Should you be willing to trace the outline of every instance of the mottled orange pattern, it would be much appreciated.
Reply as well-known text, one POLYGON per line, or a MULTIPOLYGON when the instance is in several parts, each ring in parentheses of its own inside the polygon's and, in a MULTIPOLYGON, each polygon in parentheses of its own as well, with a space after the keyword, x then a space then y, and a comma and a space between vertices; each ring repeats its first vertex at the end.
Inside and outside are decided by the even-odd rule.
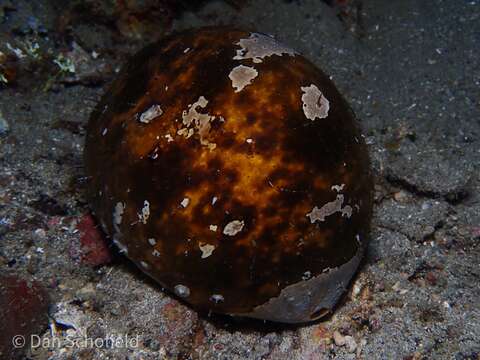
POLYGON ((249 313, 256 307, 279 295, 285 287, 305 280, 305 273, 312 277, 344 264, 364 249, 372 208, 370 167, 367 151, 351 110, 327 76, 303 57, 293 52, 264 56, 260 62, 250 58, 235 60, 240 40, 250 38, 252 33, 226 28, 207 28, 176 34, 146 48, 131 59, 93 113, 89 124, 85 152, 86 168, 90 177, 89 194, 93 210, 107 232, 143 270, 172 292, 178 284, 187 287, 190 293, 176 293, 198 308, 236 314, 249 313), (302 88, 314 84, 329 102, 328 117, 308 120, 302 108, 302 88), (237 93, 228 74, 238 65, 253 67, 259 74, 237 93), (316 207, 325 210, 340 194, 344 202, 322 221, 312 221, 307 215, 316 207), (155 104, 162 114, 151 119, 143 114, 155 104))

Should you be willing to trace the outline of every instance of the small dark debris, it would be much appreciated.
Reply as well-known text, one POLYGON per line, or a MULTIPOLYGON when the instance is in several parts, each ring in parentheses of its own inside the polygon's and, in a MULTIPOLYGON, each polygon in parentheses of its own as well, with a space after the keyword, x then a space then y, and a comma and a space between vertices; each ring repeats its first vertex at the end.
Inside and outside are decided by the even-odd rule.
POLYGON ((16 264, 17 260, 16 262, 16 259, 12 259, 7 262, 7 266, 11 268, 12 267, 16 264))
POLYGON ((68 214, 68 211, 65 205, 59 204, 58 201, 46 194, 40 194, 38 200, 32 201, 29 205, 35 209, 45 214, 52 216, 64 216, 68 214))
POLYGON ((469 198, 470 194, 468 190, 466 189, 458 189, 460 190, 450 192, 445 195, 445 201, 452 205, 457 205, 461 203, 465 200, 469 198))
POLYGON ((84 131, 84 124, 80 123, 80 122, 64 120, 59 120, 52 124, 52 129, 60 129, 68 131, 74 134, 82 134, 84 131))

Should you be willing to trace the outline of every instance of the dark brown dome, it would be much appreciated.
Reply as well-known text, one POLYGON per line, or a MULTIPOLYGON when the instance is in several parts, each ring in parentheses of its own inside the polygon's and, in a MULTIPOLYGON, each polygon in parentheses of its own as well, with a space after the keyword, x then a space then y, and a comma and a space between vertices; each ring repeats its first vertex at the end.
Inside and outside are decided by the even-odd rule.
POLYGON ((305 58, 267 35, 226 28, 205 28, 175 34, 142 50, 129 61, 93 113, 88 128, 85 152, 86 169, 90 177, 89 196, 93 210, 105 230, 132 261, 158 282, 198 309, 291 323, 309 321, 319 317, 332 308, 345 289, 356 270, 365 249, 372 208, 372 182, 367 149, 351 109, 326 75, 305 58))

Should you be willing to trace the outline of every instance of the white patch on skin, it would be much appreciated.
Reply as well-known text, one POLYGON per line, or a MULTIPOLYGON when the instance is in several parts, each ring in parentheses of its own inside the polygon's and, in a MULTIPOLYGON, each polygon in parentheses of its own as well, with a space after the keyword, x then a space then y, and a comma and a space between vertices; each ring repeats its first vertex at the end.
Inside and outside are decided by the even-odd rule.
POLYGON ((361 245, 360 235, 358 234, 356 234, 355 238, 358 244, 361 245))
POLYGON ((223 231, 223 234, 230 236, 233 236, 240 232, 243 229, 244 225, 244 221, 236 220, 229 222, 225 227, 223 231))
POLYGON ((249 138, 248 139, 247 137, 246 142, 250 144, 253 143, 253 139, 249 138))
POLYGON ((152 255, 156 257, 159 257, 160 256, 160 252, 158 250, 154 249, 152 252, 152 255))
POLYGON ((194 133, 193 129, 183 128, 182 128, 177 131, 177 134, 183 136, 188 139, 189 138, 194 134, 194 133))
POLYGON ((125 204, 121 202, 118 202, 115 207, 113 213, 113 223, 114 231, 115 233, 120 234, 121 232, 119 227, 122 222, 122 219, 125 208, 125 204))
POLYGON ((221 302, 224 302, 224 297, 222 295, 218 294, 214 294, 210 297, 210 301, 212 301, 216 303, 217 304, 221 302))
POLYGON ((204 108, 208 105, 208 100, 204 96, 200 96, 198 100, 194 103, 189 106, 188 110, 184 110, 182 114, 182 122, 184 127, 178 130, 176 134, 183 136, 188 139, 197 131, 199 135, 201 145, 207 146, 210 150, 214 150, 217 144, 209 142, 206 138, 211 128, 211 122, 215 121, 215 117, 208 114, 201 113, 196 109, 200 108, 204 108))
POLYGON ((149 238, 148 241, 148 243, 152 246, 156 245, 156 239, 152 238, 149 238))
POLYGON ((255 33, 251 33, 250 37, 246 39, 241 39, 235 44, 240 46, 242 48, 236 51, 234 58, 232 59, 237 60, 252 59, 254 63, 261 63, 265 57, 276 55, 281 56, 285 54, 292 56, 296 55, 295 51, 281 44, 271 37, 263 34, 255 33))
POLYGON ((345 186, 345 184, 343 183, 340 185, 333 185, 331 188, 331 190, 336 190, 334 191, 339 192, 343 190, 345 186))
POLYGON ((148 201, 146 199, 144 202, 144 205, 142 209, 140 214, 138 214, 139 220, 144 224, 146 224, 148 219, 150 215, 150 205, 148 201))
POLYGON ((188 207, 189 203, 190 203, 190 199, 186 197, 187 198, 185 198, 181 201, 180 205, 184 208, 188 207))
POLYGON ((186 53, 191 50, 189 49, 191 48, 186 48, 186 50, 185 48, 183 52, 186 53))
POLYGON ((312 84, 306 87, 301 87, 302 93, 303 112, 307 118, 313 121, 317 118, 327 118, 330 107, 329 102, 323 95, 316 85, 312 84))
POLYGON ((341 212, 342 216, 350 217, 352 213, 352 208, 348 205, 342 207, 344 199, 344 194, 338 194, 335 200, 327 203, 320 208, 316 206, 310 212, 305 215, 310 218, 310 222, 313 223, 317 221, 324 221, 326 217, 331 215, 337 212, 341 212))
POLYGON ((211 202, 212 206, 217 202, 218 198, 215 196, 213 197, 211 202))
POLYGON ((146 269, 150 268, 149 267, 148 263, 144 262, 145 261, 140 261, 141 266, 146 269))
POLYGON ((178 296, 182 298, 185 298, 189 296, 190 294, 190 289, 183 285, 179 284, 174 287, 174 293, 178 296))
POLYGON ((100 222, 101 226, 105 233, 106 231, 107 233, 108 229, 107 226, 105 222, 106 221, 100 220, 100 222))
POLYGON ((350 218, 352 214, 352 207, 348 205, 347 205, 341 210, 342 212, 342 217, 347 216, 345 217, 350 218))
MULTIPOLYGON (((120 226, 122 222, 122 218, 125 210, 126 205, 122 202, 118 202, 115 206, 113 213, 113 224, 114 232, 112 238, 114 243, 119 249, 120 253, 128 254, 128 249, 125 244, 119 241, 122 236, 121 229, 120 231, 120 226)), ((102 225, 105 231, 107 229, 104 223, 102 221, 102 225)))
POLYGON ((173 137, 169 134, 167 134, 163 136, 167 139, 167 142, 172 142, 174 141, 173 137))
POLYGON ((211 231, 216 232, 218 228, 218 227, 217 225, 210 225, 209 228, 211 231))
POLYGON ((208 257, 211 256, 211 255, 215 249, 215 246, 210 244, 199 243, 199 247, 202 253, 201 258, 203 259, 208 257))
POLYGON ((108 130, 107 128, 104 128, 101 134, 103 136, 105 136, 107 134, 108 130))
POLYGON ((157 148, 156 148, 154 153, 149 157, 153 160, 154 160, 158 158, 159 154, 157 152, 157 148))
POLYGON ((114 244, 118 247, 120 253, 128 254, 128 248, 122 243, 118 240, 118 236, 114 236, 112 240, 114 244))
POLYGON ((138 120, 142 123, 148 124, 149 123, 154 119, 162 115, 163 114, 163 110, 161 109, 160 105, 156 104, 157 105, 153 105, 148 109, 141 114, 138 118, 138 120))
POLYGON ((258 76, 258 73, 256 69, 252 67, 240 65, 231 70, 229 77, 232 82, 232 86, 235 90, 236 93, 241 91, 247 85, 251 84, 252 80, 258 76))
POLYGON ((302 281, 303 279, 304 281, 310 279, 312 275, 311 272, 312 271, 305 271, 302 277, 302 281))

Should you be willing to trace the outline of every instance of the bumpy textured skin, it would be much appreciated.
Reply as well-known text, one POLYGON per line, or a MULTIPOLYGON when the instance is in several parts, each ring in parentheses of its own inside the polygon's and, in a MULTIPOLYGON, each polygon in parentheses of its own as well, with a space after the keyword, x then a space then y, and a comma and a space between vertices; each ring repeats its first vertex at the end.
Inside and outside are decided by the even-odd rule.
POLYGON ((310 321, 323 315, 334 306, 358 267, 366 245, 372 208, 372 183, 368 153, 351 109, 326 75, 303 57, 267 36, 228 28, 204 28, 175 34, 142 50, 130 60, 92 114, 88 127, 85 151, 86 170, 89 177, 89 198, 94 212, 107 233, 129 258, 164 287, 174 292, 197 309, 291 323, 310 321))

